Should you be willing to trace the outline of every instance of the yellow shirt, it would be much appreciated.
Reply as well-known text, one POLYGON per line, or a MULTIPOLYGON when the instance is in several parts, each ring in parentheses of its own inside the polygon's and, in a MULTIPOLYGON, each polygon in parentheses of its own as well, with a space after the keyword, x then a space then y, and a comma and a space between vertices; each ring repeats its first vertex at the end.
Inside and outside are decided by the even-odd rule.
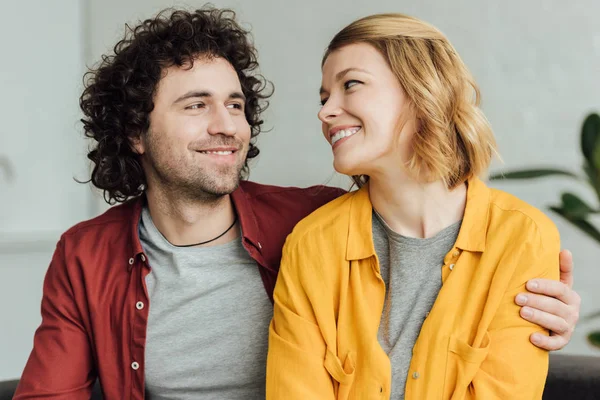
MULTIPOLYGON (((548 366, 548 353, 530 344, 529 337, 533 332, 544 330, 520 317, 514 298, 529 279, 538 277, 558 279, 559 234, 553 223, 540 211, 509 194, 489 188, 476 177, 468 181, 466 209, 455 247, 445 256, 442 267, 442 287, 415 343, 405 390, 406 400, 441 399, 541 399, 548 366)), ((372 207, 367 186, 326 204, 299 223, 287 239, 274 295, 274 315, 270 327, 267 373, 267 399, 297 400, 318 399, 389 399, 392 371, 389 358, 380 346, 377 336, 385 298, 385 285, 380 274, 372 236, 372 207)))

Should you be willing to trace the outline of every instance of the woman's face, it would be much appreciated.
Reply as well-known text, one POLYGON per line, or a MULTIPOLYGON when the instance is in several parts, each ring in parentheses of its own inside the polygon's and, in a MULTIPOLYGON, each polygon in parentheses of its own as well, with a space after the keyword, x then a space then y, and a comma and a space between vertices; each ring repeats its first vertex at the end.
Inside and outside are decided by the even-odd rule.
POLYGON ((400 169, 411 153, 409 144, 415 128, 414 118, 410 118, 410 102, 400 84, 383 55, 371 45, 364 43, 358 43, 345 46, 331 53, 325 61, 322 71, 322 84, 320 93, 322 108, 317 115, 321 121, 323 134, 332 147, 334 158, 334 167, 338 172, 348 175, 374 175, 389 168, 400 169))

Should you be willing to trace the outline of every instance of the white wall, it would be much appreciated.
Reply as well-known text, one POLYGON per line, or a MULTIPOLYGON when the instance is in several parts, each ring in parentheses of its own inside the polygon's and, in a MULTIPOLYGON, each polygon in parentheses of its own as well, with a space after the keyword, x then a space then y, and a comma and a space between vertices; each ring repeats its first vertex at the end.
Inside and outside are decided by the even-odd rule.
MULTIPOLYGON (((522 2, 510 0, 499 3, 491 0, 419 1, 377 0, 350 5, 342 0, 306 0, 302 2, 257 0, 251 1, 214 1, 217 6, 229 6, 236 9, 241 20, 252 28, 257 45, 263 74, 277 86, 265 119, 272 132, 262 133, 259 143, 261 154, 252 171, 251 178, 264 183, 301 186, 324 183, 348 187, 345 178, 333 176, 330 151, 323 141, 317 119, 320 58, 327 43, 334 33, 355 18, 377 12, 403 12, 414 15, 434 24, 447 34, 474 74, 482 89, 484 109, 495 130, 506 167, 513 168, 539 164, 547 164, 578 170, 582 160, 578 149, 579 128, 583 117, 590 110, 600 110, 600 26, 597 22, 600 6, 598 0, 581 0, 572 4, 555 0, 522 2)), ((16 67, 10 72, 20 80, 17 86, 29 90, 45 85, 45 102, 36 101, 29 114, 21 104, 12 104, 17 89, 9 96, 0 91, 0 110, 8 109, 15 127, 47 107, 65 106, 51 114, 64 124, 71 123, 80 77, 79 25, 85 20, 87 43, 83 57, 88 65, 96 62, 122 35, 124 23, 148 17, 164 7, 186 3, 163 0, 88 0, 86 12, 79 20, 80 10, 75 0, 64 0, 61 8, 36 1, 41 9, 69 23, 52 25, 40 16, 41 29, 48 32, 42 49, 44 57, 31 53, 22 55, 31 63, 35 61, 39 67, 32 75, 16 67), (56 52, 64 57, 58 68, 56 52), (52 81, 40 78, 51 71, 52 81)), ((39 252, 37 258, 25 259, 10 255, 2 256, 0 251, 0 321, 14 320, 10 333, 0 326, 0 354, 9 354, 9 362, 0 362, 0 379, 18 376, 24 363, 33 330, 39 319, 39 289, 50 252, 39 252), (23 311, 17 314, 3 304, 19 304, 23 311), (3 285, 11 286, 12 292, 5 294, 3 285), (15 284, 4 284, 7 275, 15 284)), ((34 226, 38 223, 56 227, 74 219, 82 219, 86 193, 71 184, 70 177, 84 158, 76 132, 72 128, 62 142, 45 142, 47 129, 38 121, 35 127, 26 127, 31 138, 16 140, 3 131, 0 140, 0 155, 6 144, 28 145, 31 152, 42 142, 44 148, 62 152, 62 158, 52 159, 54 183, 74 192, 60 197, 65 206, 52 205, 55 215, 47 216, 48 212, 15 218, 20 207, 1 215, 12 215, 10 229, 18 229, 24 223, 34 226)), ((576 288, 583 298, 582 315, 600 308, 600 284, 599 246, 551 214, 562 235, 564 246, 573 251, 576 264, 576 288)), ((591 202, 595 201, 591 192, 565 180, 555 179, 544 182, 494 184, 541 208, 556 201, 560 190, 571 187, 591 202)), ((600 320, 580 323, 571 344, 563 352, 583 354, 594 352, 585 342, 584 333, 593 327, 600 328, 600 320)), ((43 209, 47 211, 55 198, 50 186, 31 185, 43 199, 43 209)), ((56 124, 52 129, 52 139, 67 131, 56 124)), ((8 19, 9 27, 1 26, 2 31, 19 27, 18 22, 8 19)), ((0 172, 0 202, 4 197, 5 189, 0 172)), ((39 152, 37 160, 50 160, 48 152, 39 152)), ((25 152, 17 154, 20 161, 27 161, 25 152)), ((24 194, 28 188, 20 188, 12 193, 24 194)), ((96 200, 96 212, 105 208, 96 200)), ((193 6, 200 6, 202 2, 187 2, 193 6)))
POLYGON ((74 182, 73 177, 85 178, 84 145, 77 125, 79 88, 83 69, 81 18, 82 9, 78 0, 64 0, 49 2, 42 0, 33 0, 25 2, 2 2, 3 21, 0 25, 0 35, 3 39, 0 54, 0 157, 11 162, 12 178, 0 169, 0 380, 19 376, 31 349, 33 333, 40 321, 40 302, 43 277, 59 235, 71 225, 89 216, 92 203, 89 188, 74 182))

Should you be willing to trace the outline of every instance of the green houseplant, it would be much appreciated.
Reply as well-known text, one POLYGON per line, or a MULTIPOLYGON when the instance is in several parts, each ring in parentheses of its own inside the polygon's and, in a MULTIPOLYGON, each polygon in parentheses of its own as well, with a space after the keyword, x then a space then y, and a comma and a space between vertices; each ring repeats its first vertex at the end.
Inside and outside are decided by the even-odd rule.
MULTIPOLYGON (((570 192, 562 192, 560 204, 548 206, 552 211, 600 244, 600 232, 590 221, 590 217, 595 214, 600 214, 600 115, 593 113, 585 118, 581 132, 580 145, 584 158, 582 175, 567 170, 552 168, 540 168, 509 171, 490 176, 490 180, 513 179, 533 179, 554 176, 569 177, 591 187, 598 199, 598 204, 590 205, 575 194, 570 192)), ((600 348, 600 331, 595 331, 588 334, 588 341, 594 346, 600 348)), ((600 318, 600 311, 589 315, 586 319, 600 318)))

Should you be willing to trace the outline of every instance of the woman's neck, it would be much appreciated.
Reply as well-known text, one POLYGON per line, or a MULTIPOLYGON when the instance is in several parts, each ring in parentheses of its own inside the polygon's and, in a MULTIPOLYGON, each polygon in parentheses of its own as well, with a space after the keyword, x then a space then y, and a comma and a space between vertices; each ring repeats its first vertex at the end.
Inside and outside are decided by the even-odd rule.
POLYGON ((443 181, 438 181, 427 183, 419 182, 402 174, 391 175, 381 175, 371 176, 369 180, 369 191, 371 202, 376 211, 395 232, 405 236, 419 238, 427 238, 433 236, 445 228, 459 221, 463 218, 466 202, 466 182, 451 190, 447 188, 443 181))

